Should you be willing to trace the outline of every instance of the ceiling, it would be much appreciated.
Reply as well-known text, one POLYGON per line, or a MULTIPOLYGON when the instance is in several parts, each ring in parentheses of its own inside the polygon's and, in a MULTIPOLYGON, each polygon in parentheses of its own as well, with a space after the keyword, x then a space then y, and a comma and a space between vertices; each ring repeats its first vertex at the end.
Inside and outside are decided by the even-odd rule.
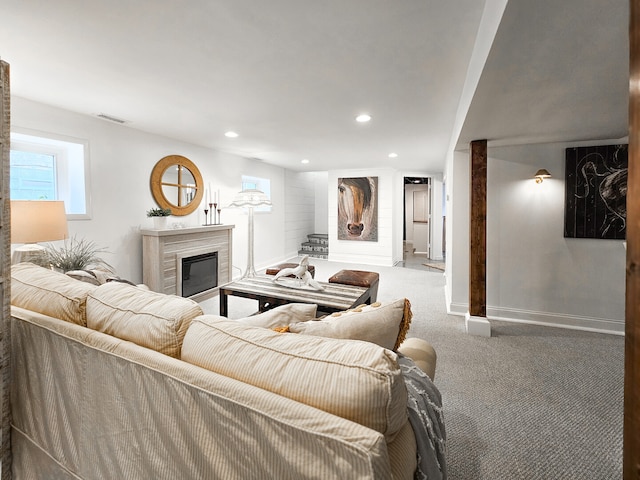
MULTIPOLYGON (((389 166, 408 173, 442 172, 485 4, 485 0, 363 0, 304 2, 297 0, 190 0, 158 0, 145 2, 80 0, 1 0, 0 56, 11 65, 11 94, 92 116, 103 114, 124 120, 126 126, 301 171, 389 166), (361 125, 353 119, 363 111, 372 115, 372 121, 361 125), (224 137, 226 131, 238 132, 237 139, 224 137)), ((626 134, 626 106, 628 86, 627 0, 511 0, 506 10, 457 144, 462 148, 472 139, 487 138, 494 144, 562 139, 615 138, 626 134)), ((488 7, 500 0, 486 0, 488 7)))

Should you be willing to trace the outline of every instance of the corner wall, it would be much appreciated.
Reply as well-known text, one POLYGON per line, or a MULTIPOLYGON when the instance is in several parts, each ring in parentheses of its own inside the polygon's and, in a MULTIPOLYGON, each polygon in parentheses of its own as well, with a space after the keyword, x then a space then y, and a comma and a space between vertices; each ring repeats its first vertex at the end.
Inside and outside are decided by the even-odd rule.
MULTIPOLYGON (((617 333, 624 332, 625 251, 621 240, 564 239, 564 148, 587 145, 583 143, 561 143, 489 148, 487 234, 487 318, 528 322, 617 333), (532 176, 539 167, 550 171, 553 177, 537 185, 532 176)), ((455 196, 452 231, 447 235, 447 282, 447 303, 451 313, 464 314, 468 309, 468 199, 469 181, 468 154, 456 152, 450 173, 455 196)), ((621 140, 590 142, 599 145, 625 142, 621 140)))

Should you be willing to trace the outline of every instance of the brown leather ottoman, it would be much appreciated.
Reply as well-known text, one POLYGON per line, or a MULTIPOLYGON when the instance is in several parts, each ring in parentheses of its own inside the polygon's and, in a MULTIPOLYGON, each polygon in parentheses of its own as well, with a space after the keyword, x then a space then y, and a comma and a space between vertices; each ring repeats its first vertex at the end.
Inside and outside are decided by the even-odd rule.
POLYGON ((379 275, 377 272, 373 272, 356 270, 349 270, 345 269, 338 272, 328 279, 329 283, 337 283, 355 286, 366 287, 370 289, 370 299, 368 303, 372 303, 376 301, 379 281, 379 275))
MULTIPOLYGON (((299 264, 293 263, 283 263, 281 264, 267 268, 265 273, 268 275, 275 275, 281 270, 285 268, 294 268, 299 266, 299 264)), ((307 271, 311 274, 312 278, 315 278, 315 267, 312 265, 308 265, 307 271)))

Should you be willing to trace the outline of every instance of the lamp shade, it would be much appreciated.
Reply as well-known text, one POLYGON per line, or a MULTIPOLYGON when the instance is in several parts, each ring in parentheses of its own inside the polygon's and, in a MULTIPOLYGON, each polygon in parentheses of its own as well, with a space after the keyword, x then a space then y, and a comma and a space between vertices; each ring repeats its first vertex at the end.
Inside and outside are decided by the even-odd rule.
POLYGON ((272 205, 272 203, 264 192, 256 189, 248 189, 237 193, 229 207, 253 207, 265 205, 272 205))
POLYGON ((63 201, 17 200, 11 200, 11 243, 33 243, 66 239, 68 235, 65 207, 63 201))

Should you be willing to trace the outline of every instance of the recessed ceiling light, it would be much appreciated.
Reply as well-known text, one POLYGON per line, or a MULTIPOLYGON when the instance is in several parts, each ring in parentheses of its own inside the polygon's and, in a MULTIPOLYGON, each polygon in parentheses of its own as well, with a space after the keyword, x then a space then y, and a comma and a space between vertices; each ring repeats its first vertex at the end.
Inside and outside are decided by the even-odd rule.
POLYGON ((365 123, 370 121, 372 117, 368 114, 364 113, 366 114, 361 114, 356 117, 356 121, 360 123, 365 123))
POLYGON ((309 162, 309 160, 307 159, 302 159, 301 162, 303 164, 308 164, 309 162))
POLYGON ((391 158, 397 158, 398 156, 398 154, 394 152, 390 153, 389 153, 388 157, 391 158))
POLYGON ((238 133, 237 133, 233 131, 227 131, 224 135, 229 138, 237 138, 239 136, 238 133))

